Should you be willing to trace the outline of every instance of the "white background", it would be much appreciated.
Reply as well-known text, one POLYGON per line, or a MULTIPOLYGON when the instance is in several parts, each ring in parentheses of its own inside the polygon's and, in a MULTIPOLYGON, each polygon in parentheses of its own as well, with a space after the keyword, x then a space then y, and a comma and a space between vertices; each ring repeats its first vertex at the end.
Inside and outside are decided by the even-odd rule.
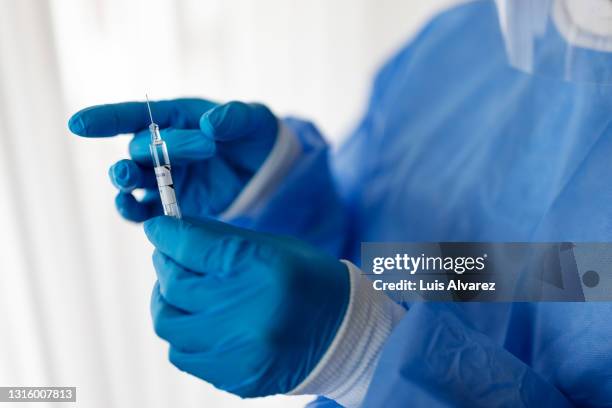
POLYGON ((64 385, 78 387, 78 407, 256 407, 302 406, 308 398, 275 397, 244 402, 174 368, 166 359, 166 346, 152 331, 148 308, 154 273, 150 261, 151 250, 139 226, 124 221, 114 212, 114 190, 108 181, 107 169, 114 161, 126 157, 128 137, 88 141, 70 134, 65 126, 71 113, 87 105, 143 98, 146 91, 152 97, 201 96, 220 101, 238 99, 263 101, 280 115, 290 113, 313 119, 333 143, 338 143, 362 112, 373 72, 438 9, 458 0, 335 0, 295 1, 279 0, 135 1, 113 0, 0 0, 0 246, 0 386, 64 385))

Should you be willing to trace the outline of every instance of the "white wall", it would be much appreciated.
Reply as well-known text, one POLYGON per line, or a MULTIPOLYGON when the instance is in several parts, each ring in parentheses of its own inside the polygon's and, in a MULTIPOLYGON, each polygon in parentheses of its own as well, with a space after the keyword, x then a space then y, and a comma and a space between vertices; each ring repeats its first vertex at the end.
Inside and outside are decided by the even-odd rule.
POLYGON ((323 0, 309 1, 265 0, 149 1, 101 0, 0 0, 0 183, 5 189, 0 207, 0 385, 51 385, 78 386, 79 407, 157 407, 302 406, 305 400, 276 398, 243 402, 175 369, 166 360, 166 345, 153 334, 148 311, 149 295, 154 279, 149 248, 139 226, 126 223, 114 212, 114 191, 107 179, 107 166, 126 155, 128 137, 89 141, 70 135, 65 126, 70 113, 90 104, 142 99, 146 91, 154 98, 201 96, 217 100, 240 99, 263 101, 280 114, 291 113, 314 119, 332 142, 338 142, 360 115, 374 70, 436 10, 458 0, 323 0))

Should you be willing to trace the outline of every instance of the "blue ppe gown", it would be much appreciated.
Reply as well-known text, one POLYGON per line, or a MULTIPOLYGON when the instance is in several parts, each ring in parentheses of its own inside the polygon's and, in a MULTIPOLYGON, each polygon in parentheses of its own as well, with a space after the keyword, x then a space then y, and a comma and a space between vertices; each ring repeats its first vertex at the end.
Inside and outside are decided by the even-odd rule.
MULTIPOLYGON (((331 166, 344 210, 341 216, 336 201, 324 194, 309 210, 320 220, 317 231, 302 234, 306 237, 347 237, 339 255, 358 263, 361 241, 408 241, 421 242, 462 241, 579 242, 612 241, 612 86, 578 84, 525 74, 508 66, 494 1, 477 1, 451 9, 432 20, 414 40, 396 54, 377 75, 367 111, 357 129, 333 156, 331 166)), ((460 304, 426 303, 413 305, 386 343, 363 405, 367 407, 497 406, 612 406, 612 303, 536 303, 460 304)), ((299 209, 275 208, 272 202, 267 221, 288 225, 298 218, 299 209)), ((308 190, 313 179, 295 177, 286 191, 308 190)), ((336 406, 333 402, 320 398, 312 406, 336 406)), ((294 124, 298 137, 307 131, 294 124)))

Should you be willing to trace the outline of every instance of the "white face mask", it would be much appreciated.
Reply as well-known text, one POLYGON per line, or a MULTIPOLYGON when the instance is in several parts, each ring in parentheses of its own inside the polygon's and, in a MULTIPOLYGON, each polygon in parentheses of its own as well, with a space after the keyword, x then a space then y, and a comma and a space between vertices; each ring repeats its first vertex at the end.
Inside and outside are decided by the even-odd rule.
POLYGON ((501 31, 510 65, 526 73, 578 83, 584 83, 612 85, 612 0, 496 0, 501 31))
POLYGON ((554 20, 556 25, 560 32, 567 41, 573 45, 600 51, 612 52, 612 0, 556 0, 554 7, 554 20))

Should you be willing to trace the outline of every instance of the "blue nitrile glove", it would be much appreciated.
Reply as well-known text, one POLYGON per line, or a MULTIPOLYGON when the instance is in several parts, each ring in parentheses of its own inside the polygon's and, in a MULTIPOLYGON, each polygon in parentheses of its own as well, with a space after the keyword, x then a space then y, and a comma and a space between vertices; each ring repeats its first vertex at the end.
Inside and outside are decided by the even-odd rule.
POLYGON ((153 291, 151 309, 156 333, 170 344, 169 360, 180 369, 207 381, 219 388, 244 397, 255 397, 290 392, 311 372, 331 344, 342 321, 348 304, 350 286, 347 268, 343 263, 294 238, 255 232, 208 219, 198 221, 178 220, 168 217, 155 217, 144 224, 146 235, 156 248, 153 259, 158 279, 153 291))
MULTIPOLYGON (((153 118, 161 129, 162 138, 166 141, 170 155, 174 183, 183 215, 198 218, 208 215, 218 215, 227 209, 263 163, 274 145, 278 129, 278 120, 264 105, 233 102, 221 105, 201 99, 177 99, 151 103, 153 118)), ((127 102, 89 107, 78 112, 70 118, 69 127, 73 133, 86 137, 107 137, 125 133, 135 133, 129 147, 131 160, 122 160, 113 165, 109 171, 112 182, 120 191, 116 198, 116 206, 121 215, 131 221, 140 222, 162 213, 149 150, 150 136, 148 128, 150 121, 145 102, 127 102), (131 193, 136 189, 145 189, 145 196, 140 202, 131 193)))

